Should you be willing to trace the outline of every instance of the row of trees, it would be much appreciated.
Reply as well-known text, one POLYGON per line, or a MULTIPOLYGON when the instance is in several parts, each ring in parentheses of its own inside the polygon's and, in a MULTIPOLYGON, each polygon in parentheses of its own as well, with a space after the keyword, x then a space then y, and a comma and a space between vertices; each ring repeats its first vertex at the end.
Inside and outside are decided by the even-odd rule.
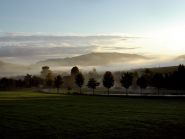
MULTIPOLYGON (((185 89, 185 68, 183 65, 179 65, 178 69, 175 71, 171 73, 164 73, 166 74, 159 73, 155 73, 155 74, 149 71, 145 72, 145 73, 140 75, 132 73, 127 72, 122 74, 120 78, 120 85, 126 89, 126 94, 128 94, 128 89, 134 84, 135 84, 140 87, 141 92, 141 94, 143 89, 147 88, 147 86, 149 86, 156 87, 158 91, 157 90, 158 94, 161 88, 170 89, 174 89, 176 90, 181 89, 181 90, 185 89)), ((56 75, 54 76, 52 72, 48 69, 50 68, 46 66, 44 67, 43 67, 41 72, 41 76, 33 76, 28 74, 23 78, 25 79, 15 79, 1 78, 0 81, 0 89, 19 88, 44 87, 51 88, 55 87, 57 90, 57 92, 59 92, 62 86, 66 81, 61 75, 56 75)), ((73 84, 72 82, 78 86, 80 90, 79 92, 82 93, 82 89, 80 89, 84 86, 85 82, 85 78, 83 74, 81 73, 77 67, 73 67, 71 70, 71 74, 70 78, 74 80, 68 84, 73 84)), ((111 87, 113 87, 115 83, 114 76, 110 71, 108 71, 103 74, 102 84, 107 90, 108 95, 109 95, 109 91, 111 87)), ((97 81, 96 77, 94 78, 95 77, 90 77, 87 83, 87 87, 92 89, 93 95, 96 88, 101 83, 97 81)), ((72 85, 71 87, 66 88, 71 89, 72 85)), ((93 75, 97 75, 95 74, 91 73, 93 75)))
MULTIPOLYGON (((175 71, 171 73, 167 73, 161 74, 163 73, 157 73, 153 74, 152 72, 148 71, 144 74, 139 77, 137 77, 136 83, 140 88, 142 94, 142 90, 149 86, 157 88, 157 91, 159 95, 159 90, 162 88, 170 90, 172 89, 175 90, 185 90, 185 69, 184 65, 179 65, 176 71, 175 71)), ((121 78, 120 83, 121 81, 122 86, 126 88, 126 93, 127 91, 127 89, 132 85, 134 76, 133 77, 133 73, 125 73, 121 78)))
MULTIPOLYGON (((184 65, 179 65, 179 66, 175 72, 169 73, 161 74, 163 73, 156 73, 154 74, 148 70, 147 72, 141 75, 136 77, 133 73, 129 73, 127 72, 122 75, 120 80, 121 86, 125 88, 126 90, 126 96, 128 93, 128 89, 133 85, 134 79, 135 78, 137 78, 136 81, 137 86, 139 86, 142 94, 142 90, 147 88, 147 86, 151 86, 156 88, 158 93, 158 95, 161 88, 167 89, 180 90, 185 90, 185 69, 184 65)), ((109 94, 109 89, 114 86, 114 78, 113 74, 109 71, 106 71, 103 77, 103 86, 108 89, 107 90, 108 96, 109 94)), ((101 84, 94 79, 95 78, 90 78, 87 84, 88 87, 93 89, 93 95, 95 88, 101 84)), ((81 93, 81 88, 83 84, 84 80, 84 78, 82 74, 80 72, 76 77, 76 84, 80 87, 80 91, 81 93)))

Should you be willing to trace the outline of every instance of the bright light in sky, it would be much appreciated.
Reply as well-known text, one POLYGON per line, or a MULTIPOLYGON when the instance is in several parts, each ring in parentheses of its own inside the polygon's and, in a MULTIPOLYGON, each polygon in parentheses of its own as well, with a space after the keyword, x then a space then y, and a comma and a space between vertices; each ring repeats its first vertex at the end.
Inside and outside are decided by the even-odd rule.
POLYGON ((151 38, 149 42, 147 42, 151 44, 149 45, 154 47, 153 48, 154 52, 156 49, 156 53, 163 54, 172 54, 170 55, 184 54, 185 52, 185 24, 179 23, 173 25, 160 29, 162 30, 157 30, 156 32, 152 32, 149 34, 147 34, 145 35, 151 38))

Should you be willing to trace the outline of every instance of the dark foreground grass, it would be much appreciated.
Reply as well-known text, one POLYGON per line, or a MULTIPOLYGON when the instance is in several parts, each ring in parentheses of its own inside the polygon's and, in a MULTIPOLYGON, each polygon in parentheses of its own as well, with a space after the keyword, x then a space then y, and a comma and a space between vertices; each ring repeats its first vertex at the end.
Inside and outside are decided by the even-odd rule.
POLYGON ((93 138, 113 138, 152 139, 156 138, 173 139, 185 138, 185 100, 177 98, 176 99, 168 98, 135 98, 117 97, 95 96, 64 95, 50 94, 45 94, 33 92, 0 92, 0 138, 19 138, 50 138, 54 139, 61 138, 82 138, 86 139, 93 138))

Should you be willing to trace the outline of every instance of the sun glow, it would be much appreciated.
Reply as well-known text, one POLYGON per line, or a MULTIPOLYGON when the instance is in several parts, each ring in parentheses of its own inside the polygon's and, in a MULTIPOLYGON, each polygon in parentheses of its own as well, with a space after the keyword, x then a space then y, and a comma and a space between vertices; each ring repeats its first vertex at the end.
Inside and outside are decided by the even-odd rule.
POLYGON ((185 52, 185 24, 176 24, 171 26, 170 26, 163 29, 162 30, 158 30, 154 32, 148 34, 145 36, 147 36, 151 39, 146 40, 146 45, 154 52, 164 54, 169 54, 173 55, 184 54, 185 52))

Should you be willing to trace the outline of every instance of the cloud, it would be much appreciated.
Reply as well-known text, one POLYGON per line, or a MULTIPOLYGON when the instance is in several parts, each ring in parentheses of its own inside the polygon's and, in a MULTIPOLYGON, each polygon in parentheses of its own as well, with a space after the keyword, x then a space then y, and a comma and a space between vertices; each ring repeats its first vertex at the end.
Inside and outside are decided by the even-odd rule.
POLYGON ((105 49, 116 50, 133 50, 141 48, 142 47, 121 47, 117 46, 119 47, 104 47, 105 49))
POLYGON ((44 59, 46 59, 54 57, 58 57, 63 58, 61 57, 71 56, 89 53, 92 52, 99 52, 110 51, 119 52, 121 51, 138 49, 141 48, 130 43, 132 40, 139 39, 138 37, 130 36, 106 35, 107 34, 101 35, 79 35, 75 36, 71 35, 67 36, 55 35, 50 35, 42 33, 32 33, 16 32, 14 33, 7 33, 4 35, 0 37, 0 57, 29 57, 34 59, 35 58, 41 57, 44 59))

